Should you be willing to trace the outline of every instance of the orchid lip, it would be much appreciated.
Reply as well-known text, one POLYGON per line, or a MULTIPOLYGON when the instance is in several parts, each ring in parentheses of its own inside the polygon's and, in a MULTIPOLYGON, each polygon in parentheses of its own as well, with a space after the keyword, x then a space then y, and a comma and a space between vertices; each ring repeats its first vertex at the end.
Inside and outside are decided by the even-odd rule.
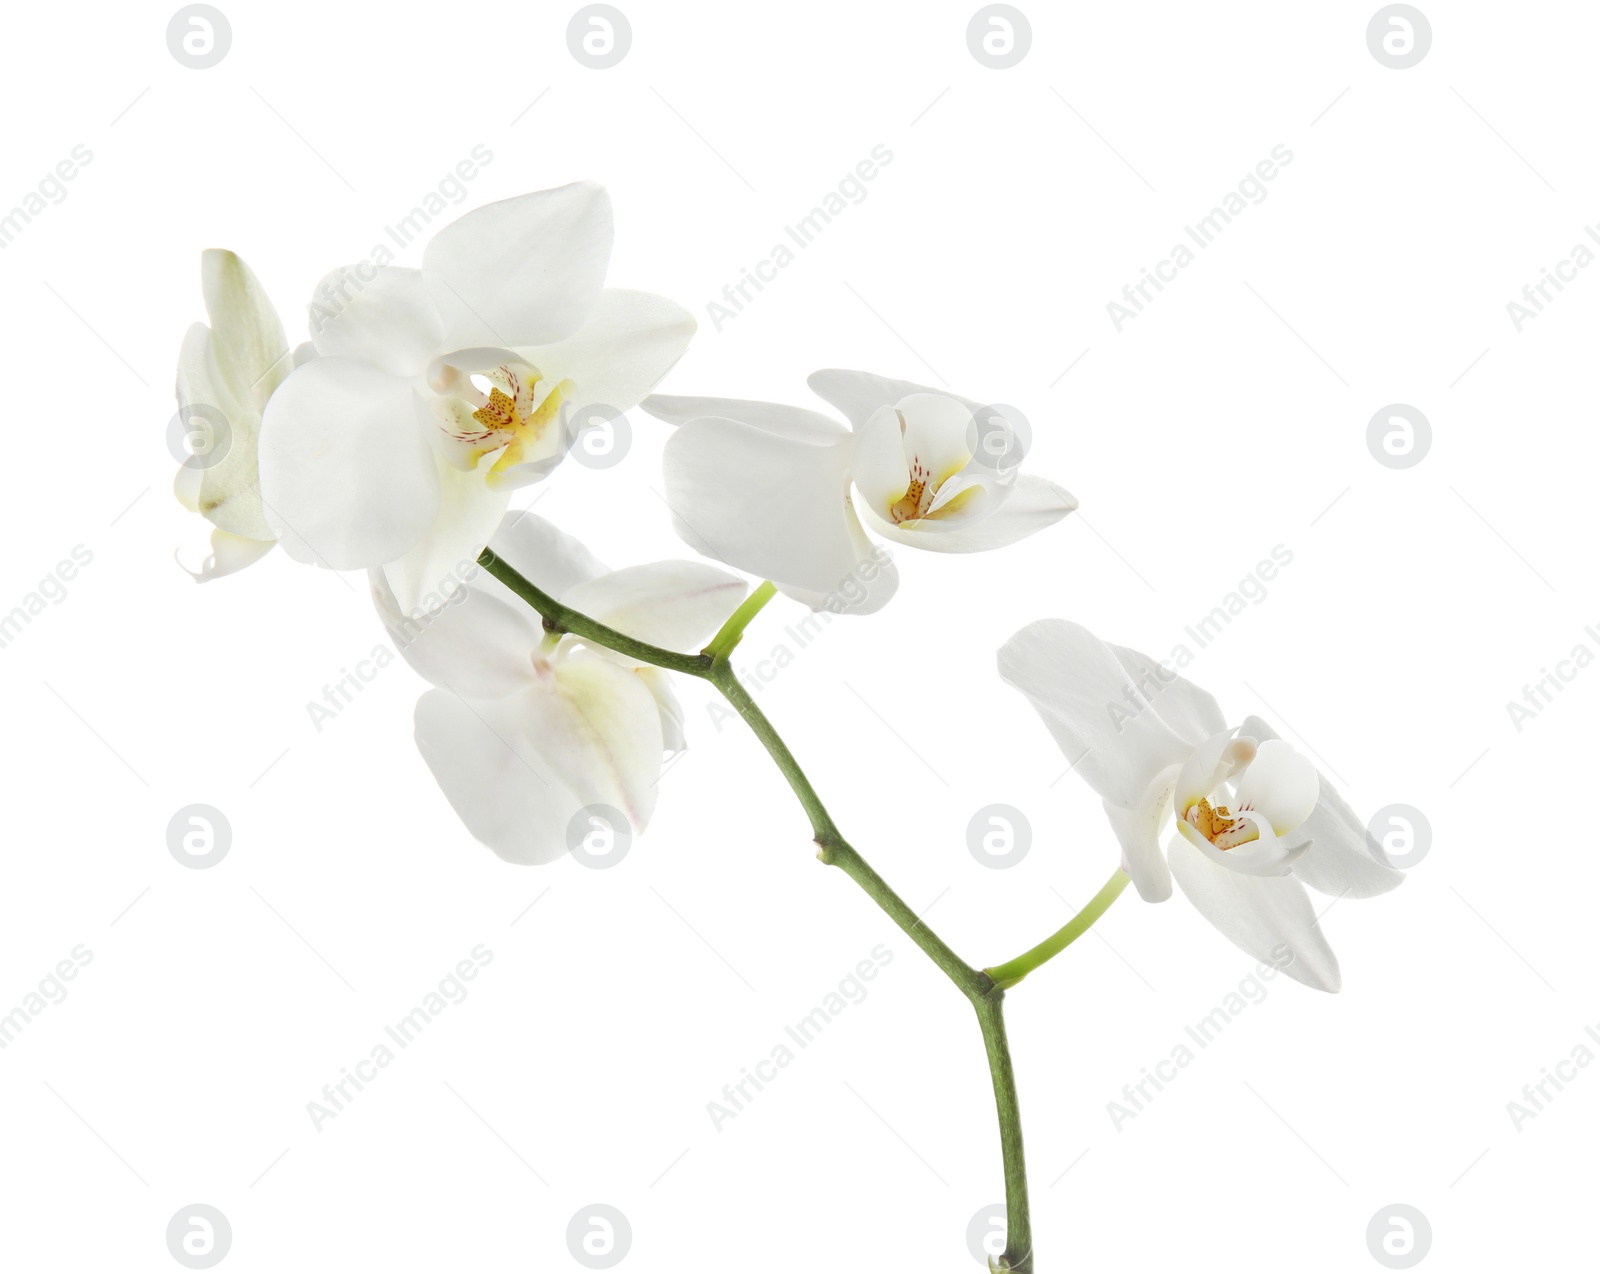
POLYGON ((546 458, 548 452, 560 453, 560 445, 550 446, 552 423, 564 437, 564 413, 575 387, 570 380, 550 381, 539 368, 504 351, 474 350, 451 356, 469 365, 481 364, 487 355, 505 353, 505 361, 467 373, 453 362, 439 362, 430 370, 429 383, 438 393, 431 407, 444 437, 463 450, 466 461, 473 465, 483 456, 500 450, 486 477, 491 486, 506 482, 509 474, 546 458))
POLYGON ((952 447, 949 440, 930 436, 927 426, 929 413, 927 401, 937 401, 942 409, 958 400, 926 394, 910 396, 891 408, 898 430, 907 476, 906 487, 897 498, 891 490, 885 498, 884 514, 892 525, 899 526, 909 522, 945 519, 957 514, 968 502, 975 485, 969 481, 956 481, 971 470, 972 454, 964 442, 952 447), (919 411, 923 427, 914 430, 907 417, 907 410, 919 411), (925 454, 924 449, 930 447, 933 452, 925 454))

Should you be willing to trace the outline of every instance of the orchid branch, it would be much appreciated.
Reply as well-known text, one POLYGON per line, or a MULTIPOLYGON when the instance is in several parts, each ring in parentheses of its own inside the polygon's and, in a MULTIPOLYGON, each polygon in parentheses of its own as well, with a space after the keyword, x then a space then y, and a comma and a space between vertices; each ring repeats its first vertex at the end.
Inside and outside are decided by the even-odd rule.
POLYGON ((684 654, 635 639, 559 602, 523 576, 486 546, 478 556, 478 564, 541 615, 545 630, 554 633, 568 633, 608 648, 640 662, 703 678, 708 676, 713 660, 706 654, 684 654))
POLYGON ((738 678, 727 658, 749 623, 776 591, 770 581, 763 584, 737 609, 702 653, 691 656, 641 642, 562 604, 535 585, 486 547, 477 560, 482 567, 539 613, 548 632, 573 634, 634 659, 709 681, 748 724, 792 788, 811 824, 820 862, 841 868, 962 992, 976 1010, 991 1074, 1000 1131, 1007 1204, 1007 1247, 998 1269, 1016 1274, 1033 1274, 1031 1226, 1019 1102, 1003 1016, 1004 987, 988 974, 964 962, 881 877, 841 833, 792 752, 738 678))
POLYGON ((1067 924, 1042 942, 1010 961, 985 969, 985 973, 1001 988, 1013 987, 1032 971, 1058 954, 1088 930, 1119 896, 1131 880, 1120 865, 1092 899, 1067 924))
POLYGON ((776 586, 770 581, 764 581, 731 615, 704 649, 703 653, 714 659, 726 659, 742 638, 745 628, 776 593, 776 586))
POLYGON ((840 867, 933 961, 968 999, 976 1003, 996 989, 991 978, 963 961, 918 916, 841 835, 817 793, 779 735, 726 662, 718 661, 708 677, 757 735, 796 794, 811 821, 820 862, 840 867))
POLYGON ((791 752, 725 660, 717 660, 708 678, 754 731, 792 787, 810 819, 820 862, 839 867, 907 934, 971 1002, 977 1014, 991 1073, 1000 1128, 1007 1206, 1007 1246, 1003 1271, 1032 1272, 1031 1227, 1019 1103, 1002 1010, 1005 989, 989 975, 966 964, 909 906, 842 835, 791 752))

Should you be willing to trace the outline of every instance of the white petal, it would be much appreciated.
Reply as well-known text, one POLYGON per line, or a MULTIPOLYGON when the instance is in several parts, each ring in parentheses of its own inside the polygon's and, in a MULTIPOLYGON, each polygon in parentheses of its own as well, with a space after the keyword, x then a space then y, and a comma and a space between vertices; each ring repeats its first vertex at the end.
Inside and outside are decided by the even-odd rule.
MULTIPOLYGON (((561 419, 549 421, 532 441, 513 452, 514 443, 498 455, 494 464, 488 469, 487 480, 490 486, 507 494, 542 481, 565 461, 578 430, 588 422, 574 420, 563 403, 561 419)), ((597 413, 608 419, 613 419, 605 413, 597 413)))
POLYGON ((584 805, 606 804, 625 814, 636 829, 643 830, 654 808, 664 746, 661 716, 654 694, 630 669, 580 653, 561 662, 533 688, 513 700, 524 734, 566 787, 576 794, 584 805))
POLYGON ((381 269, 365 262, 331 271, 318 286, 311 304, 311 325, 315 349, 320 356, 353 358, 396 376, 419 376, 442 346, 444 335, 442 320, 430 296, 421 270, 392 266, 381 269), (361 275, 377 269, 376 276, 363 282, 361 275))
POLYGON ((1238 808, 1260 812, 1278 836, 1286 835, 1305 821, 1317 804, 1319 787, 1318 774, 1313 764, 1280 738, 1260 742, 1254 758, 1238 779, 1235 800, 1238 808))
POLYGON ((1292 876, 1253 876, 1231 871, 1209 859, 1181 836, 1174 836, 1169 845, 1169 859, 1173 875, 1185 894, 1206 919, 1239 948, 1264 963, 1279 965, 1291 978, 1317 989, 1336 993, 1341 984, 1338 962, 1318 925, 1305 888, 1292 876))
POLYGON ((1174 799, 1177 816, 1181 820, 1185 812, 1200 800, 1211 796, 1218 786, 1254 757, 1254 741, 1234 738, 1235 730, 1225 729, 1212 735, 1194 749, 1183 763, 1176 781, 1174 799))
POLYGON ((1108 646, 1087 629, 1065 620, 1045 619, 1022 628, 998 651, 1000 677, 1029 698, 1074 769, 1103 799, 1126 809, 1136 808, 1156 776, 1169 766, 1181 765, 1193 750, 1133 690, 1133 682, 1108 646))
POLYGON ((569 851, 568 826, 584 803, 555 776, 526 737, 511 701, 487 701, 471 705, 444 690, 430 690, 419 699, 415 712, 415 738, 420 751, 447 799, 472 835, 509 862, 540 865, 557 860, 569 851))
POLYGON ((823 444, 787 439, 735 421, 706 418, 683 424, 666 442, 663 457, 667 501, 679 534, 695 551, 779 584, 829 595, 849 586, 861 570, 864 535, 846 495, 849 437, 823 444))
POLYGON ((604 280, 613 240, 612 206, 604 188, 589 181, 494 202, 470 212, 436 234, 424 250, 423 271, 429 292, 444 321, 444 347, 545 345, 576 332, 595 304, 604 280))
POLYGON ((655 697, 661 720, 664 749, 669 755, 683 751, 686 746, 684 710, 673 689, 670 674, 661 668, 650 666, 642 666, 634 669, 635 675, 639 677, 655 697))
POLYGON ((1151 704, 1162 718, 1180 737, 1197 745, 1212 735, 1226 729, 1226 721, 1214 697, 1142 652, 1108 642, 1109 647, 1128 673, 1135 687, 1151 704))
POLYGON ((932 392, 918 392, 899 400, 895 408, 904 424, 903 440, 906 454, 917 457, 937 482, 962 471, 973 457, 969 442, 976 436, 972 409, 951 396, 932 392))
POLYGON ((877 523, 882 524, 889 520, 890 507, 905 495, 912 478, 910 456, 905 442, 901 417, 892 404, 886 404, 878 409, 859 429, 852 470, 853 481, 862 498, 862 506, 877 523))
POLYGON ((950 552, 977 552, 1006 547, 1054 524, 1079 506, 1075 497, 1046 479, 1034 475, 1019 475, 1007 495, 984 515, 946 519, 926 519, 896 527, 874 518, 874 530, 897 541, 933 551, 950 552))
POLYGON ((1172 888, 1171 875, 1159 840, 1166 820, 1171 814, 1173 788, 1178 766, 1169 766, 1152 780, 1136 805, 1130 809, 1104 801, 1104 808, 1123 851, 1123 867, 1146 902, 1161 902, 1170 897, 1172 888))
POLYGON ((954 395, 910 382, 884 377, 868 372, 839 369, 824 369, 811 374, 807 383, 812 390, 846 416, 854 428, 859 430, 880 407, 894 404, 912 394, 944 394, 957 400, 971 412, 979 411, 982 404, 954 395))
POLYGON ((462 580, 478 573, 477 558, 502 521, 511 492, 488 486, 483 478, 493 459, 483 456, 476 471, 462 471, 435 454, 440 504, 431 525, 407 552, 384 566, 385 575, 405 614, 434 611, 456 592, 462 580))
POLYGON ((856 568, 835 587, 827 590, 806 589, 778 583, 780 593, 815 611, 825 611, 832 615, 863 615, 875 613, 885 607, 898 591, 898 571, 888 550, 871 542, 857 521, 851 530, 858 555, 856 568))
MULTIPOLYGON (((507 564, 546 593, 559 600, 580 583, 607 574, 609 569, 578 539, 564 532, 545 518, 524 510, 506 513, 488 544, 507 564)), ((483 584, 492 591, 505 587, 486 575, 483 584)), ((503 595, 526 608, 527 604, 505 589, 503 595)))
POLYGON ((174 494, 182 506, 191 512, 199 512, 201 470, 181 463, 174 479, 174 494))
POLYGON ((411 384, 349 359, 319 358, 295 369, 269 402, 260 442, 262 494, 267 518, 295 560, 320 563, 337 570, 379 566, 408 552, 431 527, 441 504, 438 471, 433 451, 420 428, 411 384))
POLYGON ((217 365, 213 355, 211 330, 206 324, 195 322, 187 330, 180 349, 175 388, 180 407, 207 406, 220 410, 228 419, 250 414, 217 365))
POLYGON ((848 430, 835 419, 813 410, 767 402, 718 398, 651 395, 640 404, 646 412, 674 426, 707 417, 736 421, 779 436, 804 441, 828 442, 848 434, 848 430))
POLYGON ((234 252, 212 249, 202 252, 202 287, 213 336, 213 354, 217 368, 239 406, 258 419, 271 395, 292 369, 289 348, 278 314, 253 273, 234 252))
POLYGON ((697 327, 694 317, 675 302, 655 294, 605 288, 578 332, 557 343, 521 348, 516 352, 552 382, 570 379, 575 386, 568 399, 574 409, 605 404, 622 412, 637 406, 683 354, 697 327))
POLYGON ((965 523, 987 519, 1011 491, 1010 479, 1002 480, 999 475, 975 460, 970 460, 963 470, 954 474, 940 484, 925 516, 917 521, 919 528, 935 531, 951 531, 965 523))
POLYGON ((175 484, 176 493, 185 506, 207 518, 221 530, 246 539, 271 541, 275 536, 262 511, 258 469, 259 418, 251 405, 256 396, 245 387, 233 390, 216 363, 217 336, 203 324, 196 323, 189 328, 180 351, 176 390, 184 427, 194 435, 194 453, 183 463, 175 484))
POLYGON ((444 606, 431 612, 409 612, 400 605, 381 570, 368 573, 374 604, 397 650, 418 673, 436 685, 469 700, 505 697, 529 688, 538 677, 533 661, 544 634, 537 614, 519 602, 515 607, 473 585, 461 586, 444 606))
POLYGON ((575 586, 560 599, 564 603, 631 637, 668 649, 688 652, 700 649, 745 597, 747 582, 704 562, 666 561, 625 568, 575 586))
MULTIPOLYGON (((1295 863, 1294 874, 1315 890, 1331 896, 1346 896, 1357 899, 1372 897, 1396 888, 1404 878, 1403 873, 1378 861, 1369 850, 1365 825, 1326 777, 1319 774, 1319 795, 1316 808, 1294 834, 1310 838, 1313 847, 1295 863)), ((1248 717, 1240 731, 1259 740, 1278 739, 1276 732, 1260 717, 1248 717)))
POLYGON ((234 573, 254 563, 274 547, 275 541, 260 541, 237 536, 215 528, 210 535, 211 552, 197 572, 185 570, 198 583, 206 583, 234 573))
POLYGON ((431 386, 446 392, 458 384, 461 374, 481 373, 504 367, 517 367, 523 361, 517 351, 498 345, 486 345, 441 350, 429 358, 423 373, 431 386))

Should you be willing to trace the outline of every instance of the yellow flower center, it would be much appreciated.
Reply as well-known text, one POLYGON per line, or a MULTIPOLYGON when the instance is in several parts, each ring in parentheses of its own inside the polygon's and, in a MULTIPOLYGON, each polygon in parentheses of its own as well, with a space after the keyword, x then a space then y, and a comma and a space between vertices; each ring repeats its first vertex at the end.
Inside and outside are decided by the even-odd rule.
POLYGON ((913 476, 906 492, 902 498, 891 505, 889 510, 891 518, 896 524, 923 516, 935 493, 929 489, 926 479, 913 476))
POLYGON ((451 367, 431 385, 438 395, 434 405, 445 433, 456 442, 465 445, 473 459, 499 451, 485 478, 492 487, 513 478, 513 470, 531 462, 537 462, 564 449, 565 439, 550 436, 551 423, 559 423, 562 403, 570 401, 575 386, 569 379, 550 384, 538 369, 522 362, 494 367, 470 378, 451 367), (487 396, 478 386, 487 381, 487 396), (542 388, 542 399, 534 396, 542 388))
POLYGON ((551 388, 537 406, 525 411, 515 400, 495 387, 491 389, 490 402, 473 414, 473 419, 499 434, 508 434, 509 438, 504 449, 491 467, 489 475, 491 482, 529 458, 529 454, 542 438, 551 421, 557 419, 565 391, 570 392, 573 384, 565 379, 551 388))
POLYGON ((517 414, 514 400, 496 387, 491 387, 489 404, 472 413, 472 418, 489 430, 494 431, 515 429, 517 422, 517 414))
POLYGON ((897 525, 915 519, 943 519, 956 513, 976 495, 977 488, 969 487, 960 491, 937 508, 932 508, 936 497, 946 481, 963 469, 965 463, 952 465, 947 471, 936 476, 929 465, 919 457, 911 456, 909 463, 909 482, 906 490, 900 498, 890 503, 887 510, 890 520, 897 525))
POLYGON ((1206 798, 1202 798, 1185 813, 1185 820, 1198 831, 1219 850, 1226 850, 1259 838, 1259 830, 1252 820, 1236 816, 1225 806, 1212 807, 1206 798))

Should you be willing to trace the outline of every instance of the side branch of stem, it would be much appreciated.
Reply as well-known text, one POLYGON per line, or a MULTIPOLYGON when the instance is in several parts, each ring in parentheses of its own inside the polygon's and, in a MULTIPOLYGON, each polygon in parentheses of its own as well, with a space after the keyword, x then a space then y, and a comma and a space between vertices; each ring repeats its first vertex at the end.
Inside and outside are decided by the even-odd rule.
POLYGON ((745 628, 776 593, 776 586, 770 581, 765 581, 756 588, 731 615, 703 650, 704 655, 714 660, 727 658, 742 638, 745 628))
POLYGON ((490 549, 486 547, 479 556, 477 563, 540 614, 546 629, 553 632, 568 633, 603 646, 634 659, 670 670, 704 678, 709 675, 713 660, 704 654, 685 654, 635 639, 561 603, 529 581, 490 549))
POLYGON ((1058 954, 1088 930, 1120 895, 1130 879, 1120 865, 1093 898, 1057 932, 1013 960, 984 970, 1001 988, 1014 986, 1029 973, 1058 954))

